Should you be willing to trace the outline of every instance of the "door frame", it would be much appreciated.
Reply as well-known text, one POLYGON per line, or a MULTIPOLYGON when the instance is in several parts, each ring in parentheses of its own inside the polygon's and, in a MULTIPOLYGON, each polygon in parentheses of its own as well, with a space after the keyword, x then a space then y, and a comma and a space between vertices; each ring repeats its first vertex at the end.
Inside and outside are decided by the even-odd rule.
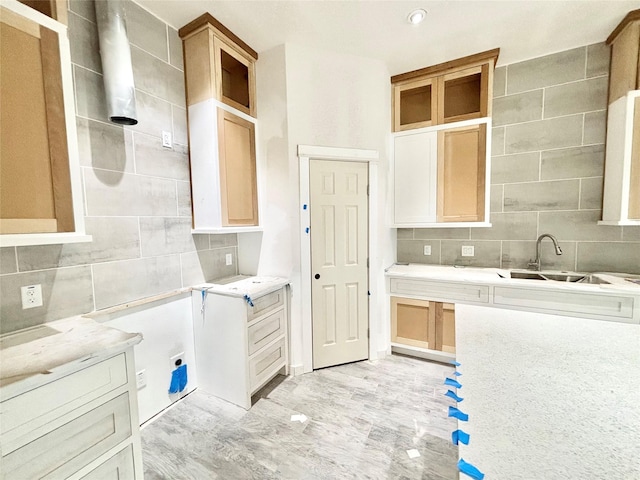
MULTIPOLYGON (((313 372, 313 360, 311 290, 311 251, 310 222, 310 190, 309 186, 310 178, 310 160, 317 160, 355 162, 368 163, 368 179, 369 189, 368 212, 368 241, 369 265, 377 265, 378 250, 377 239, 374 233, 377 229, 378 220, 377 197, 378 164, 379 154, 377 150, 370 150, 346 148, 303 145, 298 145, 299 171, 299 185, 300 255, 301 277, 301 312, 303 373, 313 372)), ((376 359, 379 332, 377 328, 372 328, 380 323, 380 313, 371 309, 371 302, 369 296, 369 360, 376 359)), ((377 284, 375 276, 381 273, 368 269, 369 292, 377 284)))

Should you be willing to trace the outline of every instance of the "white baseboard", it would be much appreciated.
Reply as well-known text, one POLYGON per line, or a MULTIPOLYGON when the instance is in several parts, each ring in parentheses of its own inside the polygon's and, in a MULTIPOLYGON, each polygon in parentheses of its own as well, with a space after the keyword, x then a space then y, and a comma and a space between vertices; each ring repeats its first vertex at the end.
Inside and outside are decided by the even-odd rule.
POLYGON ((302 375, 304 372, 304 367, 301 363, 297 365, 291 365, 289 369, 291 375, 296 376, 302 375))

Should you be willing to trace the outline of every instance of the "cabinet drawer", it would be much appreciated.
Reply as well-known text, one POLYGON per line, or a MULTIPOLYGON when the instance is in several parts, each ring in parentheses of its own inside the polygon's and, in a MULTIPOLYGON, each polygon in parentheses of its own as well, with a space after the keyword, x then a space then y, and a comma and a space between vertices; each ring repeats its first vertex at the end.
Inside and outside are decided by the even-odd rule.
POLYGON ((587 293, 548 291, 507 287, 495 287, 493 303, 500 306, 526 307, 535 311, 542 311, 568 315, 583 314, 591 316, 623 318, 632 319, 633 315, 634 298, 630 297, 602 295, 587 293))
POLYGON ((127 438, 131 435, 131 428, 128 393, 125 393, 25 445, 2 458, 2 479, 55 479, 66 478, 127 438))
POLYGON ((283 338, 267 348, 249 361, 250 385, 252 391, 279 370, 285 363, 286 356, 285 353, 285 339, 283 338))
POLYGON ((252 300, 253 307, 248 305, 247 320, 250 322, 258 317, 278 308, 284 304, 284 288, 252 300))
POLYGON ((285 309, 280 310, 267 316, 248 327, 248 354, 252 355, 284 333, 285 329, 285 309))
POLYGON ((71 374, 58 380, 39 387, 0 403, 0 421, 2 425, 1 441, 2 445, 39 427, 55 418, 59 417, 127 383, 127 375, 125 355, 121 354, 102 362, 71 374))
POLYGON ((81 478, 81 480, 135 480, 135 474, 133 452, 133 447, 130 445, 118 452, 89 473, 81 478))
POLYGON ((489 303, 489 287, 484 285, 465 284, 441 282, 441 281, 434 282, 407 278, 390 278, 390 292, 393 294, 401 294, 422 297, 431 300, 457 302, 464 302, 485 303, 489 303))

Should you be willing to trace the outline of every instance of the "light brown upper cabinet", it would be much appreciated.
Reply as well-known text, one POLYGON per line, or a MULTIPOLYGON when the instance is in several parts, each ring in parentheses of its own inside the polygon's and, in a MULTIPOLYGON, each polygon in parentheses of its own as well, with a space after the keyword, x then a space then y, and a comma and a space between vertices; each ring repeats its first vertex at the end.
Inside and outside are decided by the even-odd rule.
POLYGON ((394 227, 403 228, 436 226, 445 224, 452 227, 489 226, 490 148, 491 108, 493 73, 500 49, 496 49, 395 76, 391 78, 393 92, 394 144, 393 164, 394 184, 394 227))
MULTIPOLYGON (((91 238, 84 235, 84 220, 81 193, 69 44, 65 25, 28 6, 34 2, 20 2, 9 0, 0 5, 0 125, 0 187, 0 245, 30 245, 87 241, 91 238)), ((41 2, 55 12, 66 11, 66 2, 41 2)))
POLYGON ((192 194, 193 226, 194 233, 213 233, 254 230, 259 227, 258 180, 256 162, 255 131, 256 121, 255 87, 255 62, 258 57, 256 52, 209 14, 204 14, 179 30, 179 34, 183 41, 185 70, 192 194))
POLYGON ((401 131, 478 118, 491 116, 491 88, 494 68, 499 52, 499 48, 466 57, 391 77, 394 103, 393 111, 394 131, 401 131))
POLYGON ((635 10, 628 13, 607 39, 607 43, 611 49, 605 166, 602 219, 601 224, 610 225, 640 225, 640 10, 635 10))

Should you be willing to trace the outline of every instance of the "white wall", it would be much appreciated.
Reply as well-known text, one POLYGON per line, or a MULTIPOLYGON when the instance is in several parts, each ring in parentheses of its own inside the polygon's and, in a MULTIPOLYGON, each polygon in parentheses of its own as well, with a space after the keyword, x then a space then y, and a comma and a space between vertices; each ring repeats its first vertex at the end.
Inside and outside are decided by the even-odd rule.
POLYGON ((147 385, 138 391, 139 413, 140 423, 145 422, 183 396, 197 387, 197 374, 195 365, 191 293, 187 293, 158 301, 96 318, 105 325, 126 331, 143 333, 143 341, 134 347, 136 373, 146 369, 147 385), (188 382, 184 392, 171 395, 168 392, 171 380, 172 365, 169 358, 184 351, 184 360, 187 365, 188 382))
MULTIPOLYGON (((297 146, 301 144, 378 150, 380 155, 378 189, 378 218, 372 219, 380 251, 379 258, 372 259, 371 268, 379 272, 379 282, 371 287, 371 328, 383 333, 378 350, 386 350, 388 335, 388 323, 380 312, 387 311, 384 284, 383 268, 394 261, 395 232, 387 228, 389 184, 389 148, 391 107, 389 73, 382 62, 299 45, 287 44, 261 54, 257 65, 258 105, 260 125, 260 144, 266 166, 266 178, 267 190, 264 229, 258 271, 259 275, 282 275, 288 277, 292 284, 291 315, 291 363, 294 367, 303 364, 300 291, 300 252, 299 195, 299 180, 297 146)), ((379 352, 371 352, 374 358, 379 352)))

